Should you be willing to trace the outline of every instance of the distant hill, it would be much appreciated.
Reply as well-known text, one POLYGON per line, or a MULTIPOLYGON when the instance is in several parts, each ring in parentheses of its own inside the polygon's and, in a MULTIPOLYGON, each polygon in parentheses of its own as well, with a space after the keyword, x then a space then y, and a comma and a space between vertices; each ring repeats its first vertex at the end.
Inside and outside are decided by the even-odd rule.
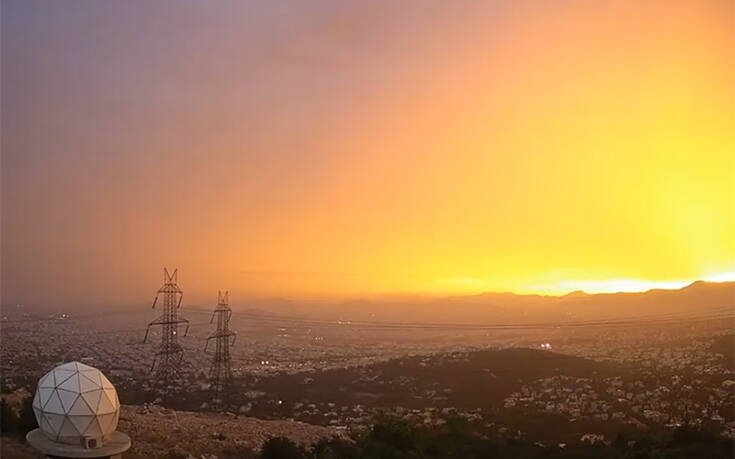
POLYGON ((334 305, 285 301, 272 301, 252 306, 275 313, 338 319, 414 322, 441 322, 464 323, 581 320, 633 318, 652 315, 689 313, 700 314, 715 310, 726 311, 735 309, 735 282, 722 282, 718 283, 698 281, 680 289, 656 289, 644 292, 591 294, 576 291, 563 296, 521 295, 510 293, 487 293, 465 296, 452 296, 428 301, 417 300, 352 301, 334 305))
POLYGON ((558 304, 566 314, 580 316, 587 316, 605 313, 609 315, 634 316, 666 313, 695 312, 705 313, 710 310, 716 309, 721 310, 732 309, 735 305, 735 282, 729 282, 715 283, 698 281, 680 289, 668 290, 656 289, 638 293, 624 293, 569 295, 560 298, 558 304))

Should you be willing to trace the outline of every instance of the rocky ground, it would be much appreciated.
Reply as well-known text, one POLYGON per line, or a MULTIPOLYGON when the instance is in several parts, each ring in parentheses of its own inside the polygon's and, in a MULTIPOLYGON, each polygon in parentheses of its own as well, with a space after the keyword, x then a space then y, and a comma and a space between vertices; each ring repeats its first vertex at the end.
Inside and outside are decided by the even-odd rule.
POLYGON ((0 457, 11 459, 38 459, 43 457, 42 455, 38 454, 31 448, 27 445, 21 442, 19 439, 2 436, 0 439, 0 457))
MULTIPOLYGON (((258 452, 265 441, 272 437, 281 436, 287 437, 301 444, 311 444, 321 439, 345 434, 332 428, 292 421, 280 420, 269 421, 226 413, 201 413, 174 411, 154 405, 134 406, 122 405, 118 430, 126 433, 134 440, 131 450, 123 456, 127 459, 191 457, 198 458, 206 458, 247 457, 258 452)), ((42 455, 35 455, 30 447, 12 439, 3 438, 1 457, 6 458, 40 458, 42 455)))

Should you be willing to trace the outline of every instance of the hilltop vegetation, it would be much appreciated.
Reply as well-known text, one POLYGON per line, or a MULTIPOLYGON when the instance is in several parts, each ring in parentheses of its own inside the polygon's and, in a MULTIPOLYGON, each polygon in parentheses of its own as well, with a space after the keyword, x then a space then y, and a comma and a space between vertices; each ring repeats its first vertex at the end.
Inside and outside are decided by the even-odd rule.
POLYGON ((402 406, 409 408, 435 407, 478 408, 495 408, 512 392, 519 389, 523 382, 558 375, 582 377, 619 375, 625 370, 616 364, 595 362, 587 359, 544 351, 528 349, 504 349, 424 356, 411 356, 362 367, 338 369, 292 375, 279 375, 261 380, 254 387, 268 392, 269 396, 288 402, 305 400, 318 403, 333 403, 337 405, 402 406))
POLYGON ((437 458, 468 459, 512 458, 527 459, 559 458, 657 459, 729 459, 733 457, 733 441, 716 436, 706 431, 684 426, 668 437, 646 438, 636 442, 630 442, 622 435, 612 443, 588 444, 583 443, 550 445, 524 440, 500 440, 486 437, 461 420, 451 419, 442 427, 427 428, 414 426, 398 420, 386 419, 377 423, 366 433, 351 441, 332 439, 320 441, 312 447, 299 446, 285 438, 273 438, 265 444, 261 453, 261 459, 429 459, 437 458))

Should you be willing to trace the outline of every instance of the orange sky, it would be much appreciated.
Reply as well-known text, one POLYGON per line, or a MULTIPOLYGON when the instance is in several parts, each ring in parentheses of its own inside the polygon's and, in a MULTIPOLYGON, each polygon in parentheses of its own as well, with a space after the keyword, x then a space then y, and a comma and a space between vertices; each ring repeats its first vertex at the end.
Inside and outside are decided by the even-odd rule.
POLYGON ((578 289, 601 291, 669 286, 700 278, 735 279, 735 121, 733 5, 732 1, 558 1, 474 2, 297 2, 255 6, 237 2, 132 5, 124 1, 79 3, 76 9, 38 2, 2 2, 2 259, 3 303, 124 303, 148 300, 160 283, 162 266, 179 267, 181 284, 190 301, 210 301, 217 289, 230 289, 234 299, 269 296, 342 298, 398 293, 439 294, 503 290, 556 294, 578 289))

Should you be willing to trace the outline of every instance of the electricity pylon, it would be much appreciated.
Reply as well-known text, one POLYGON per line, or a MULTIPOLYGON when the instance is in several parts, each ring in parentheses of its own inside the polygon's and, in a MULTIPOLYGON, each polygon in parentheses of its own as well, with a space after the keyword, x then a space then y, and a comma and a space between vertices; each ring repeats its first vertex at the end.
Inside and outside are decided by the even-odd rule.
POLYGON ((183 298, 183 293, 177 284, 177 268, 170 274, 164 267, 164 284, 158 291, 152 305, 154 309, 159 297, 163 294, 163 311, 160 317, 149 323, 144 339, 146 341, 151 326, 162 325, 161 345, 151 367, 151 371, 156 370, 156 381, 166 383, 172 378, 179 374, 180 369, 183 359, 183 349, 177 340, 179 324, 186 323, 184 337, 188 333, 189 321, 177 315, 183 298))
POLYGON ((223 295, 221 291, 218 294, 218 303, 213 313, 210 323, 213 323, 216 316, 217 322, 217 328, 215 333, 208 337, 205 346, 205 354, 207 352, 210 340, 215 339, 215 349, 209 374, 211 389, 214 395, 213 404, 216 405, 222 403, 224 399, 228 397, 232 377, 230 353, 230 346, 234 345, 236 334, 234 331, 229 330, 229 323, 232 313, 229 304, 229 293, 227 290, 223 295))

